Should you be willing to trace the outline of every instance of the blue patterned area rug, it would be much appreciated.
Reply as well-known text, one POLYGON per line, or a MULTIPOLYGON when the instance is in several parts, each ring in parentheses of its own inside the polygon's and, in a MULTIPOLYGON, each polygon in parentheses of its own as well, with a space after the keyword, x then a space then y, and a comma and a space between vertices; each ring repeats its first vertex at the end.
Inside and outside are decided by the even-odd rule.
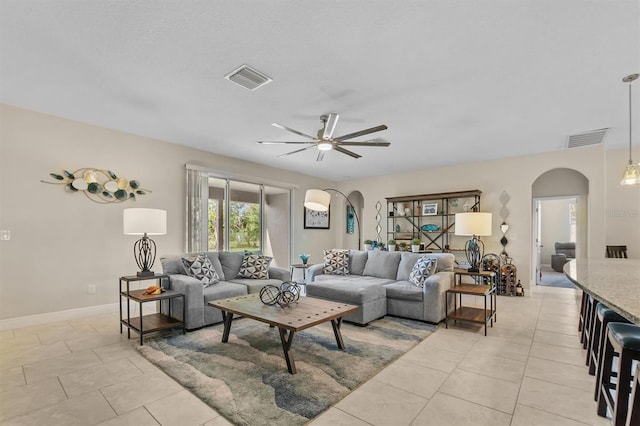
POLYGON ((232 422, 239 425, 302 425, 314 418, 344 397, 393 361, 430 335, 438 327, 425 323, 393 317, 387 317, 371 322, 366 328, 346 323, 342 323, 342 333, 346 349, 338 350, 330 322, 294 334, 292 350, 298 372, 294 376, 288 373, 277 328, 271 328, 266 324, 245 318, 234 320, 228 344, 221 343, 223 325, 219 324, 186 334, 151 339, 138 349, 150 361, 232 422))

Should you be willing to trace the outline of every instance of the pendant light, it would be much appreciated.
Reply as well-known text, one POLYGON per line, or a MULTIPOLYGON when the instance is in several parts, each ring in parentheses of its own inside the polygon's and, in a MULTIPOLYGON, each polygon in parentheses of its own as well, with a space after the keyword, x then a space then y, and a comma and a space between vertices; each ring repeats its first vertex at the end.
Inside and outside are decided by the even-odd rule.
POLYGON ((629 161, 624 171, 622 179, 620 183, 622 185, 627 186, 640 184, 640 173, 632 161, 632 105, 631 86, 632 82, 638 79, 639 75, 637 72, 636 74, 632 74, 623 78, 623 82, 629 83, 629 161))

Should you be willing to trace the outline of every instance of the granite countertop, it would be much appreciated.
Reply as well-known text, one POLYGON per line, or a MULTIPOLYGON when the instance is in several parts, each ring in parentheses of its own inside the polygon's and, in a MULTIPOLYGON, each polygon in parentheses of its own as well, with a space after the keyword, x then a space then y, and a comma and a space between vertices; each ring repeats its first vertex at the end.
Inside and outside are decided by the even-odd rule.
POLYGON ((566 263, 564 267, 564 274, 578 287, 594 297, 616 312, 635 324, 640 325, 640 260, 634 259, 592 259, 580 258, 566 263))

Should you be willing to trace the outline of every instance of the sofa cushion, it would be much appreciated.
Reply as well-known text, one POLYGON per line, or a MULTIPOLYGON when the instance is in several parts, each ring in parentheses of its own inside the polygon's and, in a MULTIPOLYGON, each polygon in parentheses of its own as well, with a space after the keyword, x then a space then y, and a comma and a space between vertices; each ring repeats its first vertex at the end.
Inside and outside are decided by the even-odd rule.
POLYGON ((424 281, 435 272, 437 265, 437 259, 427 255, 423 255, 422 257, 417 260, 412 269, 412 272, 410 273, 409 282, 419 287, 423 287, 424 281))
POLYGON ((249 294, 255 293, 259 293, 262 288, 266 285, 273 285, 278 287, 282 284, 283 280, 273 279, 255 279, 239 278, 234 279, 229 282, 241 284, 247 287, 249 294))
POLYGON ((233 279, 237 277, 243 260, 244 252, 233 252, 223 251, 217 253, 224 277, 223 280, 228 280, 233 279))
MULTIPOLYGON (((396 278, 399 281, 407 281, 416 262, 423 255, 418 253, 402 252, 401 255, 401 260, 398 268, 398 272, 396 278)), ((452 272, 455 261, 455 256, 450 253, 429 253, 429 257, 437 259, 437 264, 434 273, 444 271, 452 272)))
POLYGON ((203 290, 204 302, 205 305, 210 301, 234 297, 245 295, 247 294, 247 287, 241 284, 234 283, 225 281, 222 281, 217 284, 213 286, 208 287, 203 290))
POLYGON ((401 257, 399 252, 391 252, 376 250, 369 251, 367 261, 362 275, 383 278, 394 280, 396 279, 398 267, 401 257))
POLYGON ((307 285, 307 296, 317 297, 325 299, 341 301, 348 303, 361 305, 364 303, 386 298, 386 290, 381 284, 381 279, 365 280, 356 280, 346 281, 342 280, 324 281, 320 283, 311 283, 307 285))
POLYGON ((187 275, 191 276, 201 281, 205 287, 218 283, 220 278, 215 270, 211 261, 206 255, 205 253, 201 253, 194 257, 183 257, 182 262, 187 275))
POLYGON ((244 253, 241 266, 237 276, 239 278, 262 279, 269 279, 269 273, 268 273, 270 264, 273 258, 271 257, 256 254, 244 253))
POLYGON ((417 260, 421 258, 423 254, 407 252, 401 252, 401 259, 398 267, 396 279, 399 281, 408 281, 412 270, 417 260))
POLYGON ((349 272, 349 250, 331 249, 333 250, 324 250, 324 264, 323 273, 331 275, 347 275, 349 272))
MULTIPOLYGON (((314 280, 314 282, 318 282, 331 281, 337 280, 335 275, 331 275, 319 274, 320 275, 315 275, 314 280)), ((363 275, 353 275, 349 274, 349 275, 340 276, 339 280, 343 281, 354 280, 363 279, 363 275)))
POLYGON ((363 275, 364 270, 365 266, 368 256, 368 251, 356 250, 349 250, 349 273, 355 275, 363 275))
POLYGON ((398 281, 393 283, 385 285, 386 295, 389 298, 405 300, 418 301, 423 301, 424 296, 423 289, 408 281, 398 281))

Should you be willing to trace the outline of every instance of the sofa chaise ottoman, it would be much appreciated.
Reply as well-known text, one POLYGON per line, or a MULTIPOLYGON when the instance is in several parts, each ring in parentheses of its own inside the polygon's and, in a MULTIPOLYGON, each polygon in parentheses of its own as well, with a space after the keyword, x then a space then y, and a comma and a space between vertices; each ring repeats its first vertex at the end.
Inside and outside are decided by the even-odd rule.
POLYGON ((364 325, 387 314, 434 323, 442 321, 446 316, 445 293, 453 285, 455 257, 449 253, 435 253, 423 254, 404 252, 391 252, 376 250, 365 251, 349 250, 348 273, 344 275, 325 273, 325 264, 312 265, 307 271, 307 295, 325 299, 355 304, 361 307, 358 312, 345 316, 344 320, 364 325), (419 259, 424 256, 435 259, 436 263, 434 271, 420 286, 409 281, 410 274, 419 259))

